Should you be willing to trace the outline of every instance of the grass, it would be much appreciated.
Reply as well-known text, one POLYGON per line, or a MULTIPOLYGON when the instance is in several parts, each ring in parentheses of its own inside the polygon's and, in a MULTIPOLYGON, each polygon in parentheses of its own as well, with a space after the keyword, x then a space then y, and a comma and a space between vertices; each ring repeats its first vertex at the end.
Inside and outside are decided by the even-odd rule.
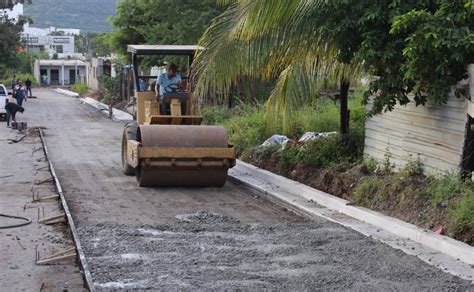
POLYGON ((383 179, 374 177, 376 178, 369 178, 365 180, 358 185, 354 191, 352 198, 353 202, 359 205, 366 206, 372 205, 375 201, 379 201, 384 199, 387 197, 388 191, 386 183, 383 179))
POLYGON ((71 87, 71 91, 75 92, 81 95, 87 94, 89 91, 90 90, 86 84, 75 84, 71 87))
POLYGON ((353 191, 352 198, 353 202, 360 205, 374 209, 374 208, 389 211, 386 206, 395 203, 396 207, 407 213, 412 212, 423 212, 426 219, 439 220, 439 216, 444 219, 438 224, 444 224, 450 236, 464 240, 470 244, 474 244, 474 240, 471 235, 474 231, 474 196, 473 183, 469 181, 465 181, 457 174, 450 174, 445 176, 435 177, 427 177, 420 174, 416 174, 419 179, 413 180, 413 176, 407 176, 405 171, 395 174, 387 174, 383 176, 370 177, 359 182, 353 191), (421 211, 417 209, 417 202, 424 203, 421 211))
POLYGON ((0 82, 6 86, 8 88, 6 89, 11 89, 11 81, 13 77, 13 75, 16 75, 17 80, 18 78, 24 85, 25 81, 29 78, 32 82, 33 87, 34 86, 38 85, 37 84, 36 80, 33 74, 25 73, 18 73, 14 74, 10 72, 9 73, 4 75, 2 80, 0 82))
MULTIPOLYGON (((228 130, 230 142, 234 145, 239 156, 247 153, 270 137, 275 134, 284 134, 291 138, 298 138, 306 132, 333 132, 339 130, 339 103, 324 97, 319 99, 313 104, 302 108, 293 113, 292 121, 287 132, 284 132, 282 123, 269 120, 266 116, 265 108, 262 104, 251 105, 241 104, 230 110, 218 106, 204 107, 201 112, 204 118, 203 124, 219 124, 224 126, 228 130)), ((362 103, 362 94, 357 94, 349 99, 351 133, 352 137, 356 136, 363 139, 364 131, 365 113, 365 109, 362 103)), ((321 148, 321 152, 325 150, 324 145, 314 145, 315 148, 321 148)), ((304 156, 304 152, 298 156, 304 156)))

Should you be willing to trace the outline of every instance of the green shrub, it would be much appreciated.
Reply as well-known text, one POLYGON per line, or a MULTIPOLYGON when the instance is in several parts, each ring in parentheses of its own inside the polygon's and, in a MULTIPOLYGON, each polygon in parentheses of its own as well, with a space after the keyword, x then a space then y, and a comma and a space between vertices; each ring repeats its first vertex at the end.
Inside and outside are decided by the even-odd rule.
POLYGON ((455 235, 464 231, 469 232, 474 232, 474 190, 468 189, 463 195, 455 204, 454 206, 450 208, 450 213, 452 221, 450 225, 451 232, 455 235))
POLYGON ((428 187, 427 191, 431 198, 433 206, 435 207, 444 201, 448 200, 455 196, 460 194, 466 190, 466 184, 459 175, 455 174, 448 175, 436 178, 430 178, 432 179, 428 187))
POLYGON ((32 85, 34 86, 38 85, 38 84, 34 76, 34 75, 27 73, 13 73, 13 71, 10 71, 5 74, 3 79, 0 82, 3 84, 10 90, 11 86, 11 81, 14 75, 16 75, 17 80, 18 78, 24 85, 24 83, 28 78, 32 81, 32 85))
POLYGON ((374 172, 376 170, 379 163, 378 164, 377 160, 371 157, 367 157, 369 158, 365 158, 362 163, 366 166, 368 171, 370 172, 374 172))
POLYGON ((262 111, 256 110, 252 110, 244 116, 236 116, 224 122, 224 125, 228 131, 230 141, 235 147, 237 155, 240 155, 254 147, 260 144, 268 138, 270 134, 265 126, 265 119, 262 111))
POLYGON ((383 200, 387 197, 388 193, 388 189, 385 181, 381 178, 368 178, 368 179, 361 181, 356 187, 353 194, 352 199, 354 203, 364 206, 369 206, 373 204, 377 201, 383 200), (368 197, 375 193, 375 198, 368 197))
MULTIPOLYGON (((231 110, 220 106, 212 107, 205 107, 200 111, 203 115, 205 124, 221 124, 227 128, 231 142, 236 148, 238 156, 253 149, 274 134, 283 134, 283 126, 282 122, 269 121, 264 106, 240 103, 231 110)), ((299 154, 298 161, 306 161, 310 165, 326 165, 331 161, 345 161, 347 157, 353 158, 362 155, 365 121, 365 109, 362 103, 363 97, 358 94, 349 99, 351 127, 349 136, 345 138, 340 137, 336 140, 328 140, 315 149, 323 152, 322 157, 327 157, 321 161, 321 157, 313 159, 311 152, 299 154), (332 148, 345 152, 341 154, 333 154, 332 148)), ((289 138, 299 138, 304 132, 331 132, 339 130, 339 103, 328 98, 322 97, 308 107, 304 107, 292 114, 289 132, 285 133, 289 138)), ((283 154, 285 160, 282 165, 291 160, 291 154, 283 154)))
POLYGON ((409 160, 407 164, 401 169, 400 173, 403 177, 404 176, 423 175, 423 167, 419 154, 415 160, 409 160))
POLYGON ((203 124, 210 125, 218 124, 222 124, 223 123, 231 118, 231 113, 227 108, 220 106, 216 106, 212 107, 204 107, 201 111, 201 113, 203 117, 203 124))
POLYGON ((71 91, 75 92, 81 95, 87 94, 89 91, 89 89, 87 85, 85 84, 75 84, 71 87, 71 91))

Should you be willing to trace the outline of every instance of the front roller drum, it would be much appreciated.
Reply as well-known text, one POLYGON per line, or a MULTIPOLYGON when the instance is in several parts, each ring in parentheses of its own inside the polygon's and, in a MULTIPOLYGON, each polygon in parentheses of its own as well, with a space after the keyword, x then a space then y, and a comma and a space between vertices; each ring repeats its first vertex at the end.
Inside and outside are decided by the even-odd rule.
POLYGON ((161 186, 206 187, 221 187, 226 183, 228 167, 219 166, 202 168, 181 166, 176 166, 176 167, 164 165, 160 166, 156 164, 147 165, 146 161, 142 161, 136 169, 136 175, 138 184, 142 187, 153 186, 161 186))
MULTIPOLYGON (((139 186, 143 187, 152 186, 215 187, 221 187, 226 183, 228 169, 231 167, 231 161, 224 159, 217 159, 212 157, 208 157, 203 159, 170 159, 159 157, 152 159, 141 159, 135 171, 139 186)), ((143 125, 138 128, 137 139, 143 147, 164 147, 189 148, 191 154, 194 148, 229 148, 226 131, 223 127, 211 126, 156 125, 143 125)))

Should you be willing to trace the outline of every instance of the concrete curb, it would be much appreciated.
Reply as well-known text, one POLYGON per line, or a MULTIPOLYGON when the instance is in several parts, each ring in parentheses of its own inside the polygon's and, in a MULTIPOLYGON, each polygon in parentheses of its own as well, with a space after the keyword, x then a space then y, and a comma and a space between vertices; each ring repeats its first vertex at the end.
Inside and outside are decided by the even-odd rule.
MULTIPOLYGON (((241 161, 238 161, 236 167, 230 170, 229 174, 232 179, 253 188, 267 193, 291 204, 295 197, 300 197, 307 201, 316 203, 323 206, 361 221, 365 222, 403 238, 407 238, 415 242, 452 257, 470 265, 474 265, 474 248, 464 243, 460 242, 448 237, 439 235, 430 231, 405 222, 362 207, 353 206, 350 202, 312 188, 303 184, 272 173, 241 161), (253 183, 249 183, 249 176, 257 180, 253 183), (285 192, 292 194, 293 198, 284 195, 285 192), (258 183, 258 180, 265 181, 267 185, 258 183)), ((299 205, 295 205, 308 213, 308 206, 299 205)))
POLYGON ((44 153, 49 166, 49 169, 54 180, 54 182, 58 195, 59 193, 61 205, 65 214, 71 234, 76 250, 78 258, 78 262, 80 266, 85 286, 89 291, 95 291, 92 276, 87 262, 86 257, 81 245, 75 224, 73 218, 71 214, 59 180, 57 175, 53 164, 50 158, 48 150, 42 129, 39 129, 40 137, 43 148, 44 153))
MULTIPOLYGON (((109 106, 96 100, 89 97, 85 97, 80 99, 81 102, 95 108, 100 110, 103 113, 108 116, 109 116, 109 106)), ((112 111, 112 118, 114 121, 123 122, 129 122, 133 120, 133 116, 130 114, 126 112, 113 108, 112 111)))
POLYGON ((78 93, 67 90, 65 90, 60 88, 56 88, 55 91, 59 93, 67 95, 73 97, 79 97, 80 95, 78 93))

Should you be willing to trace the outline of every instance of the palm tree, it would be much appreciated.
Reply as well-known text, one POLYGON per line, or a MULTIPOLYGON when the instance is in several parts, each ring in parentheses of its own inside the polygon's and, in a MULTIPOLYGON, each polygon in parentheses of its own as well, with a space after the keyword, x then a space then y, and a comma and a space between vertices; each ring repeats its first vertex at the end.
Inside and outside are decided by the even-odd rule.
POLYGON ((347 97, 350 80, 362 74, 361 62, 344 63, 340 61, 338 47, 323 29, 323 20, 319 8, 327 2, 323 0, 261 0, 257 1, 247 0, 218 0, 221 4, 228 5, 228 9, 213 21, 200 40, 200 45, 207 48, 196 57, 193 69, 196 81, 196 94, 201 97, 205 96, 210 92, 218 91, 227 97, 242 77, 256 78, 262 81, 276 79, 277 81, 266 103, 268 116, 277 119, 282 118, 286 130, 288 130, 289 118, 293 111, 315 97, 320 89, 328 84, 341 83, 341 133, 348 133, 347 97))

